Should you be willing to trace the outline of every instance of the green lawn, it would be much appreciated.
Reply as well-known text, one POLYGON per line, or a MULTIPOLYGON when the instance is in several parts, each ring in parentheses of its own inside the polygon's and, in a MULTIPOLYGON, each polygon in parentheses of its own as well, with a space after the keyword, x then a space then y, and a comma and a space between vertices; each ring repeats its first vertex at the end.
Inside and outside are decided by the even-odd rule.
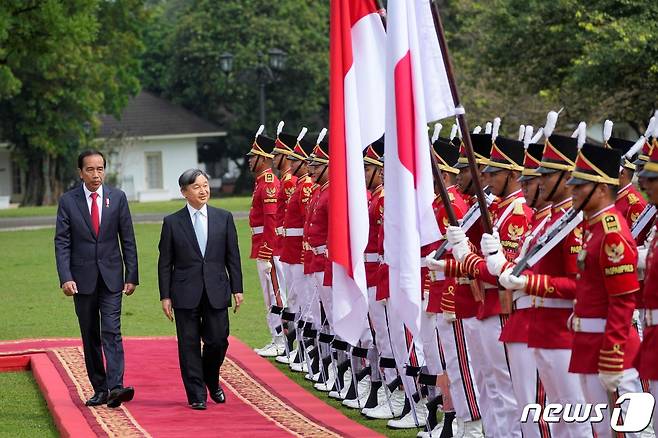
MULTIPOLYGON (((61 293, 54 264, 53 229, 0 232, 0 246, 2 253, 0 260, 0 300, 2 307, 0 322, 0 339, 40 338, 47 337, 78 337, 79 331, 74 312, 72 300, 61 293)), ((139 255, 140 285, 133 296, 124 297, 122 327, 124 336, 175 335, 175 327, 162 315, 157 288, 157 248, 160 226, 156 224, 136 224, 135 229, 139 255)), ((2 388, 0 404, 0 436, 41 436, 47 433, 56 434, 53 424, 43 407, 45 405, 28 374, 0 374, 2 388), (6 402, 4 395, 6 391, 19 394, 38 394, 26 404, 6 402), (45 433, 35 433, 34 427, 44 427, 45 433), (23 425, 22 418, 29 418, 33 423, 23 425), (18 418, 13 422, 5 421, 7 417, 18 418)), ((265 309, 255 270, 255 263, 248 259, 250 244, 250 234, 246 220, 237 220, 242 258, 245 286, 245 303, 236 316, 231 313, 231 333, 250 346, 260 347, 270 338, 264 322, 265 309)), ((385 421, 370 421, 365 419, 356 411, 341 409, 346 415, 380 432, 392 437, 406 437, 415 436, 415 432, 396 432, 386 429, 385 421)), ((304 380, 302 375, 289 372, 287 367, 277 364, 281 370, 288 374, 292 379, 334 406, 339 405, 313 390, 310 384, 304 380)), ((232 198, 237 206, 239 198, 232 198)), ((220 205, 227 200, 218 200, 220 205)))
POLYGON ((57 437, 58 433, 50 416, 45 402, 35 381, 29 372, 8 372, 0 374, 0 384, 2 395, 0 403, 0 437, 57 437))
MULTIPOLYGON (((130 202, 130 209, 133 214, 144 213, 167 213, 180 209, 183 204, 182 200, 175 200, 171 201, 149 202, 130 202)), ((34 217, 37 216, 56 216, 57 206, 39 206, 37 207, 23 207, 0 210, 0 218, 34 217)), ((210 200, 210 205, 223 208, 232 211, 248 211, 250 207, 251 197, 244 196, 234 197, 218 198, 210 200)))

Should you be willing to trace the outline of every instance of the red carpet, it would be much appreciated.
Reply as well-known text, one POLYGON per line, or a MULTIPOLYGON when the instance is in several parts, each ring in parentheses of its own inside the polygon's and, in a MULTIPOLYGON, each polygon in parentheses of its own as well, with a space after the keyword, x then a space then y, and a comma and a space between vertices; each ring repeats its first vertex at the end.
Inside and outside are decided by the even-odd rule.
POLYGON ((126 357, 125 383, 136 387, 135 399, 118 409, 104 407, 90 408, 84 406, 84 402, 93 392, 86 376, 80 342, 76 339, 55 339, 0 342, 0 371, 31 369, 45 397, 56 424, 62 436, 85 437, 89 436, 218 437, 276 437, 291 436, 314 437, 375 437, 380 435, 349 419, 290 380, 268 361, 258 356, 248 347, 236 339, 231 337, 227 359, 222 368, 222 384, 227 394, 227 403, 220 406, 209 400, 207 411, 194 411, 188 408, 179 370, 175 338, 126 338, 124 342, 126 357))

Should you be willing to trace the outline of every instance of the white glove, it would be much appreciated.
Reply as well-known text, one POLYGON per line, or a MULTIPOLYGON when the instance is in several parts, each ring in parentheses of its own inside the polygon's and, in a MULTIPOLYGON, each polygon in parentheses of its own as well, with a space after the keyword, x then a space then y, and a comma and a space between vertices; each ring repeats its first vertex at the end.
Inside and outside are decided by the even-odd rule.
POLYGON ((646 268, 646 260, 648 252, 647 248, 643 246, 638 246, 640 247, 637 247, 638 254, 638 258, 637 267, 638 271, 644 271, 646 268))
POLYGON ((485 257, 502 251, 502 247, 500 241, 499 235, 497 231, 493 231, 493 234, 484 233, 481 239, 480 246, 482 253, 485 257))
POLYGON ((453 246, 459 243, 459 242, 467 240, 466 234, 461 227, 455 226, 448 226, 446 232, 446 237, 449 243, 451 243, 453 246))
POLYGON ((263 269, 265 273, 270 274, 272 269, 272 264, 269 260, 261 259, 257 259, 257 262, 263 269))
POLYGON ((610 393, 615 392, 618 388, 621 382, 623 374, 622 372, 615 373, 599 372, 598 375, 600 381, 605 390, 610 393))
POLYGON ((443 317, 444 321, 445 321, 448 323, 452 323, 456 321, 456 314, 453 312, 445 312, 445 311, 442 313, 443 317))
POLYGON ((433 251, 429 254, 425 258, 426 265, 430 271, 434 271, 445 272, 446 262, 444 259, 438 260, 434 259, 434 255, 436 254, 436 251, 433 251))
POLYGON ((486 263, 489 273, 495 276, 500 276, 502 270, 507 261, 506 257, 503 255, 502 251, 499 251, 494 254, 486 256, 486 263))
POLYGON ((453 245, 452 252, 453 256, 457 262, 462 263, 467 255, 471 253, 470 245, 468 240, 462 240, 453 245))
POLYGON ((499 275, 499 282, 505 289, 514 290, 524 290, 528 280, 526 275, 516 276, 512 275, 512 268, 509 268, 499 275))

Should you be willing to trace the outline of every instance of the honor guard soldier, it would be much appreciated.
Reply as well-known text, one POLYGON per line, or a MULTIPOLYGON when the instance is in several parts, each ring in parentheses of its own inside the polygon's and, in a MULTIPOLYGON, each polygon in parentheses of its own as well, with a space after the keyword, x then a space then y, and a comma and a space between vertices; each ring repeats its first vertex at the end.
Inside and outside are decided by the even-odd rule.
MULTIPOLYGON (((655 222, 656 214, 656 207, 648 204, 636 220, 631 228, 631 232, 638 246, 643 245, 648 235, 650 229, 655 222)), ((644 144, 637 158, 633 163, 636 167, 636 171, 638 174, 638 181, 639 187, 642 191, 646 191, 645 184, 646 180, 645 177, 641 176, 644 165, 648 162, 654 148, 658 143, 653 137, 646 137, 644 144)))
MULTIPOLYGON (((577 257, 582 245, 582 214, 572 222, 564 223, 564 237, 556 237, 546 243, 544 255, 529 269, 524 270, 522 275, 515 277, 511 275, 511 267, 501 274, 499 280, 502 286, 514 291, 514 303, 515 313, 505 327, 502 338, 514 336, 507 330, 520 329, 513 322, 515 315, 524 314, 527 318, 526 339, 541 382, 532 382, 536 387, 546 391, 546 396, 534 400, 519 400, 519 404, 538 403, 544 406, 546 397, 552 403, 585 403, 584 395, 580 387, 578 377, 568 372, 573 336, 566 324, 573 310, 573 302, 576 293, 577 257)), ((541 201, 552 207, 549 214, 535 220, 535 226, 526 245, 527 249, 534 248, 549 235, 549 231, 562 222, 572 211, 571 187, 566 184, 570 174, 574 168, 578 150, 578 139, 551 134, 547 126, 545 133, 549 133, 539 167, 535 171, 540 181, 541 201)), ((578 437, 591 435, 591 428, 588 422, 580 423, 566 423, 562 421, 550 427, 556 436, 578 437)), ((545 435, 547 423, 537 431, 545 435)))
MULTIPOLYGON (((641 378, 649 381, 649 389, 654 399, 658 400, 658 353, 658 285, 658 239, 652 238, 648 245, 648 251, 640 252, 638 263, 638 270, 644 271, 645 285, 643 292, 643 302, 645 307, 644 316, 644 334, 636 365, 641 378)), ((650 203, 658 206, 658 148, 654 148, 650 159, 645 165, 640 174, 645 180, 645 185, 650 203)), ((653 425, 654 431, 658 429, 658 404, 654 404, 653 425)))
POLYGON ((247 155, 251 172, 256 176, 249 218, 249 222, 252 233, 252 248, 250 258, 256 259, 258 274, 262 289, 265 303, 268 312, 267 322, 272 338, 271 342, 264 347, 256 350, 259 355, 266 357, 274 357, 285 352, 285 339, 278 315, 271 312, 272 306, 282 308, 284 304, 281 297, 275 268, 272 262, 273 252, 276 245, 276 228, 277 196, 279 181, 272 171, 272 154, 266 151, 274 147, 274 140, 261 134, 263 128, 262 124, 247 155))
MULTIPOLYGON (((421 327, 427 371, 435 381, 441 365, 437 340, 440 339, 440 351, 445 372, 439 379, 442 397, 429 392, 427 407, 429 411, 427 428, 432 432, 421 432, 420 437, 441 436, 443 430, 449 431, 453 429, 453 420, 458 423, 456 429, 463 431, 463 437, 483 437, 480 411, 478 404, 479 393, 475 381, 462 320, 456 318, 456 300, 455 291, 458 279, 437 275, 433 272, 428 272, 428 289, 425 299, 427 304, 426 311, 422 316, 421 327), (437 424, 437 405, 443 398, 443 423, 437 424), (435 322, 430 333, 424 326, 424 318, 435 322), (428 334, 433 334, 432 338, 428 338, 428 334)), ((434 143, 434 150, 440 172, 456 217, 460 221, 469 208, 456 185, 456 175, 460 172, 455 166, 460 156, 459 148, 447 139, 439 137, 434 143)), ((441 197, 437 194, 434 204, 435 214, 441 232, 444 236, 449 223, 444 203, 441 197)), ((452 258, 451 252, 447 251, 443 254, 444 259, 452 258)), ((419 380, 422 384, 428 376, 421 374, 419 380)), ((433 253, 427 257, 435 257, 433 253)))
MULTIPOLYGON (((504 345, 498 340, 509 310, 501 308, 496 278, 487 271, 487 263, 483 257, 472 252, 469 242, 462 228, 450 226, 447 230, 448 241, 453 244, 453 255, 457 263, 448 263, 445 268, 446 276, 466 276, 482 281, 484 292, 484 300, 478 311, 479 335, 475 342, 480 344, 471 348, 480 353, 478 360, 484 361, 484 373, 488 380, 482 384, 490 386, 483 391, 479 384, 481 399, 486 395, 488 408, 493 410, 495 418, 493 428, 487 425, 485 420, 485 430, 493 430, 494 435, 505 432, 508 436, 521 436, 521 431, 517 421, 520 411, 517 404, 507 363, 507 355, 504 345)), ((518 180, 523 168, 524 152, 523 143, 514 140, 497 137, 492 142, 489 159, 486 167, 482 171, 489 183, 492 193, 500 198, 489 209, 495 229, 500 233, 500 239, 485 233, 481 240, 482 253, 486 255, 495 252, 496 256, 506 260, 513 260, 517 256, 522 244, 522 238, 528 229, 532 211, 525 203, 518 180), (489 246, 495 249, 485 248, 486 236, 495 242, 489 246), (502 243, 503 251, 499 250, 502 243)))
MULTIPOLYGON (((573 185, 573 202, 585 215, 583 246, 578 258, 580 271, 576 286, 576 301, 570 327, 575 332, 569 372, 578 373, 587 404, 609 404, 603 412, 604 420, 591 425, 599 437, 611 436, 610 413, 616 398, 626 393, 642 391, 637 370, 632 367, 639 348, 639 337, 637 331, 631 327, 636 300, 635 295, 639 288, 637 274, 637 252, 634 240, 624 219, 614 206, 619 180, 619 164, 621 156, 619 151, 585 144, 579 152, 575 170, 567 184, 573 185)), ((622 417, 625 417, 628 404, 621 404, 622 417)))
MULTIPOLYGON (((282 315, 282 319, 296 325, 301 317, 301 309, 307 309, 307 289, 303 272, 302 255, 303 227, 306 214, 306 208, 312 193, 313 181, 308 174, 308 167, 305 160, 312 147, 311 143, 288 134, 280 133, 274 151, 280 150, 286 164, 282 166, 285 170, 279 193, 278 205, 279 212, 282 216, 279 231, 279 257, 284 276, 286 293, 286 311, 282 315), (281 203, 285 204, 285 209, 281 212, 281 203)), ((296 338, 298 342, 298 349, 290 353, 290 357, 284 356, 278 356, 276 360, 282 363, 294 363, 298 371, 302 370, 304 358, 301 338, 302 332, 292 327, 289 333, 289 353, 292 349, 292 340, 296 338)), ((275 164, 277 158, 275 154, 275 164)))

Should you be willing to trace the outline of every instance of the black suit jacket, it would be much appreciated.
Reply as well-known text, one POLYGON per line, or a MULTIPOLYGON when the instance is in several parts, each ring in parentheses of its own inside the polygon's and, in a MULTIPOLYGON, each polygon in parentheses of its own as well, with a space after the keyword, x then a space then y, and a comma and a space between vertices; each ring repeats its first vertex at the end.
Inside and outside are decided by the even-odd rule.
POLYGON ((138 284, 138 262, 136 245, 132 221, 125 193, 118 189, 103 185, 102 213, 98 237, 92 231, 90 214, 82 185, 64 193, 59 202, 54 242, 57 268, 60 282, 60 286, 67 281, 75 281, 80 294, 92 294, 96 289, 99 274, 110 291, 117 292, 122 290, 125 283, 138 284))
POLYGON ((174 308, 191 309, 198 307, 205 288, 211 307, 218 309, 223 309, 231 306, 231 293, 243 293, 241 265, 237 234, 232 214, 225 210, 208 206, 208 234, 205 258, 199 248, 188 208, 186 207, 164 218, 159 245, 158 275, 160 295, 161 299, 170 298, 174 308))

